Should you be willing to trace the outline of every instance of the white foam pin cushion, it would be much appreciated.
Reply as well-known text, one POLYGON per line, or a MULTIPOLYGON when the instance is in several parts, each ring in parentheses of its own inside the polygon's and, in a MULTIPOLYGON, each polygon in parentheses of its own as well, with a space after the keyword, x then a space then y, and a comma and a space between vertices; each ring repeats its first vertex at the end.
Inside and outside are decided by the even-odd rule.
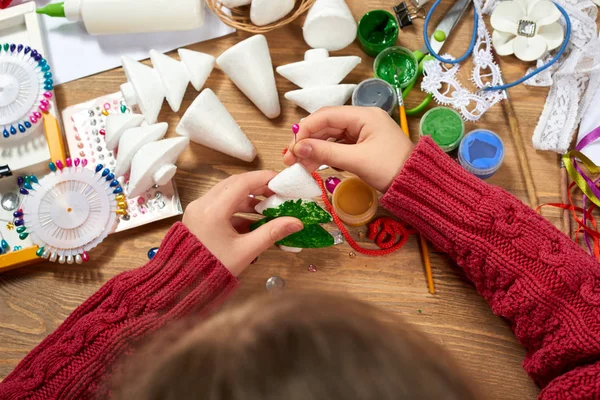
POLYGON ((186 49, 178 49, 178 53, 182 63, 184 64, 188 71, 189 79, 196 90, 200 91, 214 68, 216 60, 212 55, 207 54, 186 49))
POLYGON ((123 176, 130 168, 133 157, 142 146, 148 143, 160 140, 164 137, 168 129, 168 123, 159 123, 156 124, 132 128, 129 129, 124 132, 119 141, 117 160, 114 172, 115 177, 123 176))
POLYGON ((217 59, 216 63, 229 77, 240 90, 270 119, 280 116, 281 111, 271 58, 267 41, 264 35, 254 35, 223 52, 217 59))
POLYGON ((212 90, 207 88, 200 93, 185 113, 176 129, 178 134, 189 138, 194 142, 247 162, 253 161, 257 154, 253 145, 228 111, 212 90))
POLYGON ((122 63, 128 82, 121 86, 121 91, 125 99, 125 102, 130 106, 138 105, 145 119, 148 124, 154 124, 157 120, 165 97, 165 93, 160 79, 156 71, 152 68, 146 65, 124 56, 122 59, 122 63))
POLYGON ((354 84, 342 84, 340 85, 335 85, 314 87, 287 92, 285 98, 293 102, 293 103, 311 113, 315 112, 323 107, 330 106, 342 106, 348 102, 357 86, 354 84))
POLYGON ((105 139, 107 150, 114 151, 117 147, 120 139, 122 135, 127 129, 140 126, 144 120, 144 116, 140 114, 136 114, 130 113, 126 114, 118 113, 111 113, 106 117, 105 139))
POLYGON ((221 0, 221 2, 225 7, 229 8, 233 8, 242 6, 249 5, 251 4, 252 0, 221 0))
POLYGON ((155 50, 150 50, 150 57, 153 65, 161 81, 166 98, 169 105, 174 112, 178 112, 180 108, 187 87, 189 83, 189 77, 186 67, 183 63, 155 50))
POLYGON ((259 26, 264 26, 277 21, 283 18, 293 10, 295 4, 295 0, 252 0, 250 14, 250 18, 253 24, 259 26))
POLYGON ((330 51, 336 51, 344 49, 348 46, 356 39, 357 33, 357 24, 349 8, 344 0, 317 0, 307 14, 303 28, 303 35, 306 42, 311 48, 324 48, 330 51))
POLYGON ((321 190, 314 179, 301 164, 297 163, 281 172, 269 182, 268 187, 276 194, 280 196, 295 199, 308 199, 322 195, 321 194, 321 190))

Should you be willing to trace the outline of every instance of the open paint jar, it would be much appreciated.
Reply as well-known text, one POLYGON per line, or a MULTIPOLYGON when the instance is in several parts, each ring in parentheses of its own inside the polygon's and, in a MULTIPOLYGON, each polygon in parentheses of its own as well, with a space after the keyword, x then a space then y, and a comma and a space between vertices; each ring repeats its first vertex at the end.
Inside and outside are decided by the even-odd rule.
POLYGON ((369 107, 377 107, 382 109, 392 116, 395 114, 398 108, 398 100, 395 89, 389 83, 377 78, 371 78, 360 83, 353 92, 352 99, 352 106, 369 107))
POLYGON ((410 50, 399 46, 394 46, 384 50, 375 58, 374 67, 375 77, 384 80, 396 88, 403 89, 416 80, 418 67, 418 63, 416 58, 410 50))
POLYGON ((425 113, 420 122, 420 132, 421 136, 430 136, 443 151, 449 152, 457 148, 464 136, 464 123, 461 117, 455 110, 445 107, 436 107, 425 113))
POLYGON ((387 48, 395 45, 398 37, 399 29, 396 19, 391 13, 383 10, 373 10, 365 14, 358 23, 358 36, 361 47, 364 52, 371 57, 376 57, 382 51, 387 48))
POLYGON ((378 196, 377 191, 358 178, 352 178, 344 180, 338 184, 333 193, 332 202, 335 211, 341 220, 347 225, 356 227, 368 224, 374 217, 378 208, 378 196))
POLYGON ((496 171, 500 168, 504 158, 504 145, 502 139, 496 134, 488 130, 478 129, 467 134, 462 141, 459 148, 458 156, 460 164, 468 171, 482 179, 486 179, 494 175, 496 171))

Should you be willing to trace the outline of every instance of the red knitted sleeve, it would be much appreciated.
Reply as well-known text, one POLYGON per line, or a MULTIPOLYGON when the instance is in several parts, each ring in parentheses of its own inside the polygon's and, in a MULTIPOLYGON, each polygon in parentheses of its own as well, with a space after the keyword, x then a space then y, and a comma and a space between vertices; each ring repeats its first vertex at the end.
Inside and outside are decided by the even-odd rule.
POLYGON ((139 339, 160 328, 170 321, 201 311, 208 311, 219 304, 238 284, 237 279, 180 223, 176 223, 168 233, 154 259, 143 267, 118 275, 105 284, 100 290, 74 311, 58 329, 33 350, 0 385, 0 399, 79 399, 94 398, 97 391, 107 377, 113 364, 121 355, 130 353, 139 339))
POLYGON ((438 148, 431 140, 423 138, 382 200, 384 206, 400 218, 416 228, 439 249, 449 254, 464 270, 479 292, 489 303, 494 313, 510 321, 516 337, 528 350, 523 368, 543 389, 539 399, 583 399, 600 398, 600 299, 600 265, 577 245, 531 209, 502 189, 487 184, 467 172, 438 148))

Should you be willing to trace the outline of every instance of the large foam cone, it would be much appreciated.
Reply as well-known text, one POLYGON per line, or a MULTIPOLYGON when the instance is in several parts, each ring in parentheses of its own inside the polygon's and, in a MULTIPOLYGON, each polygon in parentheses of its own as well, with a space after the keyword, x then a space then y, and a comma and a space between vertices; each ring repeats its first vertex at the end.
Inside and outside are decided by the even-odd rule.
POLYGON ((162 83, 165 95, 168 103, 174 112, 178 112, 180 108, 187 87, 189 83, 189 79, 186 67, 183 63, 157 51, 151 49, 150 54, 153 65, 159 76, 162 83))
POLYGON ((344 0, 317 0, 307 14, 303 28, 303 33, 306 43, 313 48, 324 48, 330 51, 335 51, 343 49, 350 45, 356 39, 357 31, 357 24, 349 8, 344 0))
POLYGON ((188 137, 193 141, 202 145, 247 162, 253 161, 256 156, 256 150, 250 141, 231 115, 212 90, 207 88, 199 94, 183 116, 176 130, 178 134, 188 137))
POLYGON ((106 119, 105 138, 106 146, 108 150, 113 151, 117 148, 120 139, 123 133, 128 129, 140 126, 144 120, 143 114, 120 114, 114 113, 108 115, 106 119))
POLYGON ((296 199, 308 199, 322 195, 321 194, 321 190, 314 179, 301 164, 297 163, 281 172, 269 182, 268 187, 276 194, 282 197, 296 199))
POLYGON ((361 63, 361 58, 356 56, 328 57, 326 52, 322 52, 316 49, 306 51, 305 60, 298 62, 277 67, 276 71, 282 76, 302 88, 314 87, 328 85, 335 85, 341 82, 357 65, 361 63))
POLYGON ((214 67, 216 59, 211 55, 185 49, 179 49, 178 53, 188 72, 189 77, 192 84, 197 91, 201 90, 212 71, 214 67))
POLYGON ((156 122, 162 106, 165 97, 165 93, 160 79, 154 69, 127 57, 122 57, 122 63, 128 82, 120 86, 126 102, 129 106, 138 105, 147 123, 152 124, 156 122))
POLYGON ((274 75, 273 67, 266 38, 262 35, 255 35, 239 43, 222 53, 217 59, 217 63, 236 85, 268 118, 275 118, 279 116, 281 111, 274 75))
POLYGON ((287 92, 284 97, 293 102, 298 106, 304 109, 310 113, 312 113, 323 107, 330 106, 340 106, 345 104, 351 97, 357 85, 353 84, 344 84, 340 85, 334 85, 330 86, 314 87, 287 92))
POLYGON ((166 185, 174 176, 177 169, 175 162, 179 156, 189 144, 189 139, 184 137, 176 137, 154 142, 148 143, 142 146, 133 158, 131 165, 131 170, 128 189, 128 196, 132 198, 142 195, 146 191, 150 189, 153 185, 166 185))
POLYGON ((121 137, 119 142, 117 160, 114 173, 117 177, 123 176, 129 169, 131 165, 131 162, 136 152, 145 144, 162 139, 168 130, 168 123, 159 123, 157 124, 133 128, 126 130, 121 137))
POLYGON ((283 18, 293 10, 295 4, 295 0, 252 0, 250 14, 250 18, 253 24, 259 26, 263 26, 277 21, 283 18))

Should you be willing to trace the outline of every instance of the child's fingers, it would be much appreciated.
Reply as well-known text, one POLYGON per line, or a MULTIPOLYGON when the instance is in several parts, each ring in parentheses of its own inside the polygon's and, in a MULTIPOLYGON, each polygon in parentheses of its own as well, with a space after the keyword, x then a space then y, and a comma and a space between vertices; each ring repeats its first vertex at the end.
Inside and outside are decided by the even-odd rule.
POLYGON ((238 204, 236 211, 238 213, 255 213, 254 209, 257 204, 261 202, 261 200, 257 199, 258 198, 248 196, 248 197, 243 200, 240 204, 238 204))
POLYGON ((314 137, 314 134, 327 129, 344 132, 349 136, 357 139, 363 127, 375 111, 368 107, 354 107, 343 106, 339 107, 324 107, 304 119, 300 124, 300 130, 298 134, 298 140, 310 137, 314 137))
POLYGON ((303 229, 303 225, 301 221, 295 218, 289 217, 279 217, 263 225, 254 231, 248 234, 243 236, 244 244, 245 248, 252 249, 253 255, 254 255, 250 260, 268 249, 277 242, 294 233, 298 232, 303 229))
POLYGON ((276 172, 262 170, 264 171, 255 171, 238 175, 231 176, 218 185, 218 191, 215 203, 222 204, 222 209, 226 216, 230 216, 234 214, 239 204, 247 199, 250 194, 258 196, 271 193, 267 186, 269 181, 274 178, 277 174, 276 172))
POLYGON ((295 154, 298 160, 311 172, 315 169, 324 164, 352 172, 352 170, 356 169, 359 152, 356 145, 349 145, 315 139, 306 139, 297 143, 295 147, 295 154))

